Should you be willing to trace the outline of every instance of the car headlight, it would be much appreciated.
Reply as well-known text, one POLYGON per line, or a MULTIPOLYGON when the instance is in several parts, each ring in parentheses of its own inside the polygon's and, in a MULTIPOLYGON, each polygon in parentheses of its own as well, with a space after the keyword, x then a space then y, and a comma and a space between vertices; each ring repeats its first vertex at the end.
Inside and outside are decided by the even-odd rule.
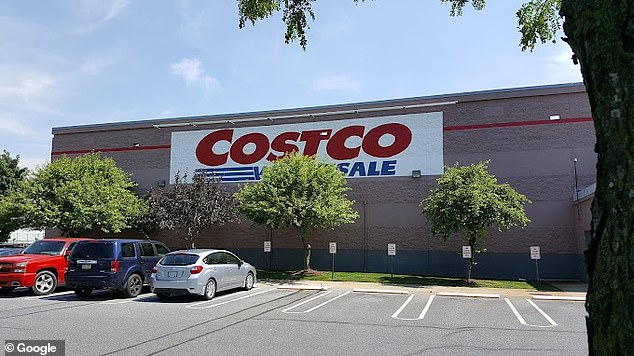
POLYGON ((22 273, 26 272, 26 270, 27 262, 19 262, 21 263, 16 263, 14 267, 15 267, 12 271, 12 272, 17 273, 22 273))

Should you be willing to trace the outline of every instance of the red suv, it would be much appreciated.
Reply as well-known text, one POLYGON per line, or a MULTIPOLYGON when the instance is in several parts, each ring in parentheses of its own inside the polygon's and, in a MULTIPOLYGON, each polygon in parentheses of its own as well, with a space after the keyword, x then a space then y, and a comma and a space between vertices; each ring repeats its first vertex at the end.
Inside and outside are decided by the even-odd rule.
POLYGON ((59 285, 64 285, 65 281, 64 274, 67 267, 67 258, 73 248, 78 241, 85 240, 93 240, 85 238, 46 238, 34 242, 29 246, 20 254, 12 256, 0 257, 0 294, 6 294, 18 287, 30 287, 35 295, 44 295, 52 293, 59 285))

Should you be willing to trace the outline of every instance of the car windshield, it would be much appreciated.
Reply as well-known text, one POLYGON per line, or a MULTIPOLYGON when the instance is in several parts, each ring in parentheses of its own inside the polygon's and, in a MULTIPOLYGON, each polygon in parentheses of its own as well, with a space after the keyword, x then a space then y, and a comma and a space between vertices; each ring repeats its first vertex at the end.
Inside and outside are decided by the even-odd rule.
POLYGON ((194 254, 184 254, 178 253, 180 254, 168 254, 161 260, 160 264, 168 266, 184 266, 194 264, 198 260, 199 256, 194 254))
POLYGON ((56 255, 60 254, 64 247, 66 243, 65 241, 53 241, 39 240, 34 242, 28 247, 24 250, 23 254, 35 254, 56 255))
POLYGON ((72 253, 71 258, 113 258, 113 242, 86 242, 84 243, 78 243, 74 248, 72 253))

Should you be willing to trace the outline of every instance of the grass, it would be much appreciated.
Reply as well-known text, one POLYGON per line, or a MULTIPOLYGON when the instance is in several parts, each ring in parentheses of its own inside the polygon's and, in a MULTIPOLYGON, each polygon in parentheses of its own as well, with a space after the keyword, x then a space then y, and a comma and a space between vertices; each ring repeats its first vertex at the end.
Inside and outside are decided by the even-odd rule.
POLYGON ((303 275, 297 272, 278 270, 258 270, 258 279, 297 281, 302 280, 325 281, 366 282, 385 284, 394 284, 428 286, 442 286, 461 287, 486 288, 521 289, 536 289, 542 291, 559 291, 559 289, 545 282, 538 283, 527 281, 493 280, 472 279, 472 283, 466 284, 462 278, 436 277, 412 275, 404 275, 380 273, 346 272, 335 272, 333 277, 332 272, 328 271, 317 271, 308 275, 303 275))

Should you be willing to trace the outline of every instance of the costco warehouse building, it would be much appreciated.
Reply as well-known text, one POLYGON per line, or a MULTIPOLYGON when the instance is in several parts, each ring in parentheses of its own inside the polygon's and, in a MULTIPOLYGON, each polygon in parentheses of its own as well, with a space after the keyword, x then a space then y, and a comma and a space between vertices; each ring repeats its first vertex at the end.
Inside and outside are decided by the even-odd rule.
MULTIPOLYGON (((465 276, 461 250, 464 240, 457 236, 446 241, 430 233, 431 226, 421 214, 420 203, 435 186, 444 166, 465 165, 490 159, 489 170, 502 182, 506 182, 533 202, 525 208, 532 222, 525 229, 517 228, 501 233, 493 228, 482 243, 488 252, 476 255, 478 263, 473 272, 475 278, 535 278, 535 262, 529 252, 531 246, 540 246, 539 268, 542 279, 586 279, 583 253, 587 244, 596 160, 594 129, 587 95, 582 83, 496 90, 284 110, 149 120, 53 128, 52 159, 96 151, 113 158, 138 184, 138 192, 143 193, 153 187, 169 186, 177 172, 203 172, 220 176, 226 189, 233 193, 242 185, 258 179, 262 168, 287 151, 297 149, 306 154, 316 154, 337 164, 348 178, 349 193, 359 217, 354 223, 331 230, 316 230, 310 236, 313 249, 312 268, 327 270, 331 268, 330 242, 337 242, 336 270, 387 272, 442 276, 465 276), (396 257, 388 256, 387 245, 396 244, 396 257)), ((197 243, 198 247, 229 248, 258 267, 293 270, 302 266, 301 240, 290 230, 270 230, 255 224, 243 217, 240 222, 216 227, 205 232, 197 243), (264 253, 264 241, 271 241, 271 253, 264 253)), ((175 248, 184 248, 186 242, 171 232, 162 232, 156 238, 175 248)))

